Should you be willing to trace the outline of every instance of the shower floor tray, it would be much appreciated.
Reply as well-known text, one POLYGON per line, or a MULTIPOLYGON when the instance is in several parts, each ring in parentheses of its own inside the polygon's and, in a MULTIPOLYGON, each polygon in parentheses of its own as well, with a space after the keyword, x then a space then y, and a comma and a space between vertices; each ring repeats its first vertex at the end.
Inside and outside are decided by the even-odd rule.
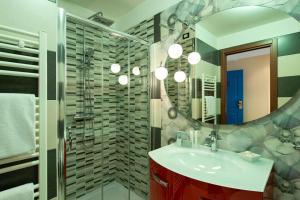
POLYGON ((130 195, 130 199, 128 197, 128 189, 116 182, 113 182, 103 188, 104 192, 103 199, 101 199, 101 189, 96 190, 78 199, 78 200, 145 200, 133 192, 131 190, 130 195))

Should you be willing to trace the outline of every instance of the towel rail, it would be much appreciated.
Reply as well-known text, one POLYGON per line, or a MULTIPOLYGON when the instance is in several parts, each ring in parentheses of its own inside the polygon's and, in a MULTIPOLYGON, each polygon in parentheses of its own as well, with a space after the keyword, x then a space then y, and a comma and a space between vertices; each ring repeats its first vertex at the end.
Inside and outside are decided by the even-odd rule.
POLYGON ((8 62, 4 61, 0 61, 0 66, 9 67, 23 69, 27 69, 38 70, 39 68, 39 66, 37 65, 26 64, 20 63, 8 62))
POLYGON ((36 147, 35 152, 2 159, 0 159, 0 174, 3 174, 34 166, 38 166, 39 175, 38 176, 38 183, 34 187, 35 192, 34 195, 35 199, 40 199, 42 200, 47 199, 47 127, 47 117, 46 113, 47 109, 47 36, 45 32, 33 33, 5 26, 0 25, 0 67, 4 67, 0 71, 0 75, 31 78, 38 78, 38 97, 36 98, 35 117, 35 139, 36 147), (18 71, 7 70, 7 68, 14 68, 18 71), (24 71, 27 70, 37 70, 33 72, 24 71))
POLYGON ((217 121, 216 113, 213 114, 208 116, 207 113, 207 104, 206 99, 205 97, 207 93, 205 92, 212 92, 215 99, 217 97, 216 92, 217 87, 216 84, 216 76, 207 75, 203 73, 202 74, 202 91, 201 89, 202 95, 202 122, 205 122, 213 120, 216 125, 217 121))
POLYGON ((34 190, 38 190, 39 188, 39 184, 35 184, 34 186, 34 190))
POLYGON ((205 82, 205 86, 214 86, 214 83, 212 82, 205 82))
POLYGON ((39 184, 35 184, 34 187, 34 198, 37 199, 38 199, 39 195, 39 184))
POLYGON ((3 25, 0 25, 0 29, 7 31, 18 33, 20 34, 29 36, 38 38, 39 36, 39 34, 35 33, 28 32, 23 30, 17 29, 3 25))
POLYGON ((14 45, 2 43, 0 43, 0 48, 11 50, 19 51, 22 52, 35 54, 39 54, 39 51, 36 49, 24 47, 21 47, 14 45))
POLYGON ((210 117, 205 118, 205 121, 209 121, 215 118, 214 116, 210 116, 210 117))
POLYGON ((16 165, 11 166, 9 167, 1 168, 0 170, 0 174, 2 174, 18 170, 30 167, 35 166, 39 164, 39 163, 38 159, 37 161, 32 161, 16 165))
POLYGON ((213 88, 204 88, 206 92, 207 91, 213 91, 214 93, 215 89, 213 88))
POLYGON ((38 46, 39 43, 36 41, 29 40, 25 39, 12 36, 4 35, 5 34, 0 34, 0 38, 7 40, 13 41, 17 42, 22 41, 26 44, 30 44, 36 46, 38 46))
POLYGON ((0 52, 0 57, 15 59, 26 61, 38 62, 39 60, 39 58, 38 57, 28 56, 21 55, 10 53, 0 52))
POLYGON ((40 197, 39 196, 39 192, 35 192, 34 194, 34 198, 40 197))
POLYGON ((40 153, 36 152, 31 154, 27 154, 11 157, 12 158, 1 159, 0 161, 0 165, 7 164, 18 161, 27 160, 25 159, 35 158, 39 156, 39 154, 40 153))
POLYGON ((14 71, 4 70, 0 70, 0 75, 12 76, 21 77, 36 78, 40 77, 39 76, 39 74, 37 73, 21 72, 14 71))

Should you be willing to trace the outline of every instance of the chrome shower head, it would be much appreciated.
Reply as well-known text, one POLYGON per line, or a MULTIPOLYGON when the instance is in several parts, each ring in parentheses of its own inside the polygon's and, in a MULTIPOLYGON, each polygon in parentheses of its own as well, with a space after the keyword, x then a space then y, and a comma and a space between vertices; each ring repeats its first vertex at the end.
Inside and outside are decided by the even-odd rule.
POLYGON ((99 23, 103 24, 107 26, 110 26, 115 22, 112 20, 104 17, 102 12, 100 11, 96 13, 89 17, 87 18, 89 19, 99 23))

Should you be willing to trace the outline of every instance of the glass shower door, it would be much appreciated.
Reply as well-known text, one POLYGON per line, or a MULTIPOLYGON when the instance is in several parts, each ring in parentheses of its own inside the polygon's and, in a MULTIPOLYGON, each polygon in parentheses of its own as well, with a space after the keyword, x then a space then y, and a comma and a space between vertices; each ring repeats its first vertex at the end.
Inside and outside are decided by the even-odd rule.
POLYGON ((149 107, 150 103, 149 96, 149 67, 148 46, 142 44, 134 41, 131 41, 129 45, 129 54, 128 59, 130 76, 129 89, 129 139, 129 164, 130 168, 129 173, 130 199, 138 200, 147 199, 148 191, 148 183, 149 171, 148 167, 149 163, 148 161, 149 141, 149 135, 150 111, 149 107))
POLYGON ((148 170, 149 128, 149 66, 148 47, 125 37, 117 36, 110 32, 103 30, 72 17, 67 17, 66 59, 67 67, 66 116, 66 125, 67 129, 66 140, 66 199, 95 200, 133 200, 147 199, 148 189, 148 170), (119 73, 112 73, 111 64, 119 64, 121 68, 119 73))

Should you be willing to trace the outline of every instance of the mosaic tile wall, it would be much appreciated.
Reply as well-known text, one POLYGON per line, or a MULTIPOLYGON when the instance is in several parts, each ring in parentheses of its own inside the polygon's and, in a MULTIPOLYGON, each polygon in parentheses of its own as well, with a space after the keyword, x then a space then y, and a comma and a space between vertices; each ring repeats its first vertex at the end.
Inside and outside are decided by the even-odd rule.
POLYGON ((86 90, 91 89, 91 97, 85 97, 87 101, 91 100, 91 113, 95 113, 95 120, 79 121, 74 121, 75 114, 79 113, 83 113, 83 86, 82 73, 83 47, 83 26, 68 20, 67 25, 67 95, 66 100, 67 108, 66 112, 67 118, 67 126, 69 130, 67 153, 67 199, 75 199, 82 196, 98 187, 109 183, 114 180, 116 169, 116 127, 115 123, 116 119, 116 100, 115 77, 109 73, 110 65, 113 62, 116 55, 115 48, 115 42, 111 39, 108 33, 98 31, 90 27, 85 27, 85 48, 94 48, 94 55, 91 62, 90 75, 90 85, 87 85, 86 90), (84 130, 84 123, 86 123, 86 129, 84 130), (101 67, 103 64, 103 72, 101 67))
MULTIPOLYGON (((296 200, 300 199, 300 89, 294 96, 294 97, 276 111, 265 117, 245 124, 241 126, 231 126, 223 125, 217 126, 218 133, 220 137, 218 144, 220 148, 238 152, 249 150, 274 160, 274 181, 273 185, 267 185, 266 197, 272 197, 276 200, 296 200)), ((223 10, 235 7, 251 5, 259 5, 278 9, 287 13, 299 20, 300 13, 299 9, 300 5, 299 0, 294 1, 288 0, 282 1, 278 0, 270 1, 258 1, 254 0, 246 1, 216 0, 206 1, 202 0, 198 1, 192 1, 186 0, 180 5, 172 8, 162 13, 165 16, 175 13, 181 21, 185 21, 191 19, 188 9, 181 9, 189 7, 192 10, 198 10, 197 17, 191 18, 199 20, 203 17, 219 12, 223 10)), ((192 122, 187 119, 182 115, 178 114, 176 119, 170 119, 168 115, 168 111, 172 106, 171 102, 167 94, 163 82, 161 85, 161 111, 162 125, 163 129, 172 129, 174 133, 178 130, 188 131, 195 129, 200 130, 200 134, 198 138, 199 143, 204 143, 212 129, 212 125, 192 122)), ((169 43, 177 36, 170 35, 170 40, 165 41, 169 43)), ((173 34, 180 34, 183 30, 173 31, 173 34)))
MULTIPOLYGON (((127 187, 130 180, 130 188, 139 195, 146 198, 148 191, 148 172, 149 124, 148 100, 149 96, 148 79, 148 47, 143 45, 112 36, 108 33, 89 27, 85 27, 85 49, 90 47, 95 50, 91 60, 90 76, 87 80, 86 91, 91 90, 91 95, 86 95, 86 105, 88 113, 94 113, 96 119, 83 121, 74 121, 75 114, 83 113, 83 82, 82 77, 83 41, 83 26, 68 19, 67 24, 67 95, 66 99, 67 109, 67 125, 69 129, 67 151, 67 199, 76 199, 116 180, 127 187), (130 70, 135 66, 139 66, 142 74, 136 77, 130 74, 130 88, 118 84, 118 76, 110 73, 110 64, 118 62, 122 67, 120 74, 128 73, 127 69, 129 64, 130 70)), ((153 42, 153 19, 144 21, 127 32, 153 42)))
MULTIPOLYGON (((118 161, 117 170, 117 180, 128 187, 128 182, 129 180, 130 189, 142 197, 146 199, 148 192, 148 154, 150 142, 149 139, 149 133, 150 129, 149 124, 149 76, 149 54, 148 46, 132 41, 123 40, 118 43, 117 51, 117 55, 122 55, 117 57, 117 62, 124 66, 122 69, 121 74, 126 74, 130 76, 129 89, 125 86, 118 85, 117 90, 117 100, 118 104, 117 111, 118 122, 117 139, 117 157, 118 161), (132 75, 132 68, 139 65, 141 74, 138 76, 132 75), (128 73, 128 65, 130 70, 128 73), (128 97, 130 103, 128 104, 128 97)), ((137 36, 142 39, 152 43, 154 39, 154 23, 153 18, 142 22, 136 26, 128 30, 127 33, 137 36)))

